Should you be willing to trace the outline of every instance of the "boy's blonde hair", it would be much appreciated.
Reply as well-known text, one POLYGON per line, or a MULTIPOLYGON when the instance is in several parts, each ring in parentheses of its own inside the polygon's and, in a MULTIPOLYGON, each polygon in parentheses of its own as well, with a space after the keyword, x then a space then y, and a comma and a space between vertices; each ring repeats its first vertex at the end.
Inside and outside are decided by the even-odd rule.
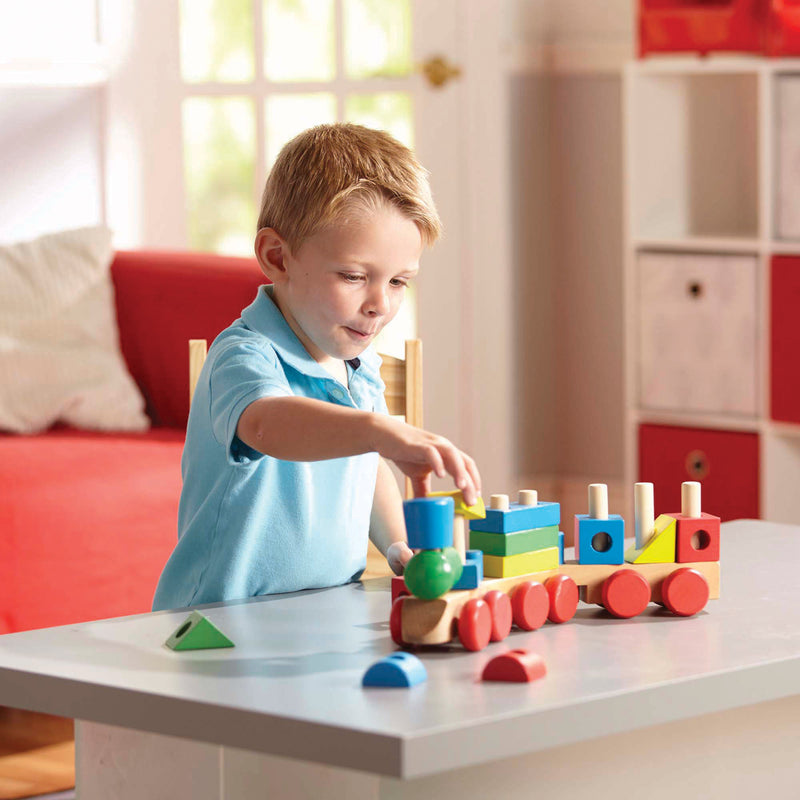
POLYGON ((298 135, 282 148, 265 184, 257 228, 272 228, 286 240, 291 250, 295 253, 305 239, 334 222, 348 222, 387 204, 395 207, 418 226, 424 245, 431 246, 441 233, 441 224, 432 197, 426 172, 410 150, 387 133, 357 125, 341 123, 314 127, 298 135))

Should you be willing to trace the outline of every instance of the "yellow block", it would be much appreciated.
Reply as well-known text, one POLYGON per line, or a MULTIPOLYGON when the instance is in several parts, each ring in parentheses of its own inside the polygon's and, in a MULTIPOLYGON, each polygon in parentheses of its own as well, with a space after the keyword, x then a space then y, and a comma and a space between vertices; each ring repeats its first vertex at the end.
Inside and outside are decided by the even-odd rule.
POLYGON ((635 546, 628 549, 625 554, 625 561, 629 563, 674 563, 676 556, 676 522, 675 518, 662 513, 655 521, 653 535, 643 548, 637 550, 635 546))
POLYGON ((427 497, 443 497, 448 496, 454 498, 455 514, 462 516, 466 519, 484 519, 486 516, 485 505, 482 497, 478 496, 476 503, 472 506, 466 505, 461 490, 453 491, 440 491, 428 493, 427 497))
POLYGON ((483 554, 483 570, 485 576, 498 578, 520 576, 525 574, 559 567, 559 547, 553 547, 510 556, 493 556, 483 554))

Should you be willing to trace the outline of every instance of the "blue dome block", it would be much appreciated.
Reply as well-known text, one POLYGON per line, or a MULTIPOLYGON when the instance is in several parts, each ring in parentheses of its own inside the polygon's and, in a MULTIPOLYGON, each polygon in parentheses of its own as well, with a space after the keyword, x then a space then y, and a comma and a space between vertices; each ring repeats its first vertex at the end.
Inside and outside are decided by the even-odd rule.
POLYGON ((427 672, 421 660, 412 654, 404 652, 397 652, 373 664, 365 673, 362 680, 362 687, 393 687, 408 688, 423 682, 427 680, 427 672))
POLYGON ((404 512, 409 548, 414 549, 424 550, 441 549, 453 546, 454 501, 452 497, 426 497, 404 501, 404 512))

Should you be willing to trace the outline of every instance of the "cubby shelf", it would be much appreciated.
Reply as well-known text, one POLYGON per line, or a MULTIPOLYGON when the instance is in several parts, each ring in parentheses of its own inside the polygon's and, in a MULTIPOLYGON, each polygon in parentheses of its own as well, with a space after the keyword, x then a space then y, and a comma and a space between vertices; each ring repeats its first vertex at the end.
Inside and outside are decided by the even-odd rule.
POLYGON ((652 479, 639 468, 658 472, 658 480, 675 483, 695 477, 692 465, 702 462, 709 488, 704 507, 726 518, 733 514, 800 523, 800 377, 796 407, 792 407, 798 360, 785 357, 795 349, 795 317, 800 318, 800 60, 741 56, 684 56, 647 57, 627 65, 624 76, 625 319, 626 483, 652 479), (752 492, 731 476, 730 467, 741 457, 741 472, 751 476, 752 492), (656 469, 660 456, 639 449, 661 447, 670 469, 656 469))

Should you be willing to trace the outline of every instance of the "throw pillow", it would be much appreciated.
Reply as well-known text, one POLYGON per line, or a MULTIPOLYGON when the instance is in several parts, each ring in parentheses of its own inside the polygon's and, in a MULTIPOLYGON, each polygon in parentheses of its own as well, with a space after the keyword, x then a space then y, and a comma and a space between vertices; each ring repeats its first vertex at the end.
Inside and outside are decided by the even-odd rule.
POLYGON ((128 372, 120 350, 110 266, 113 255, 111 232, 102 226, 48 234, 32 241, 0 247, 0 429, 20 433, 36 433, 59 421, 82 429, 141 431, 149 426, 142 395, 128 372))

